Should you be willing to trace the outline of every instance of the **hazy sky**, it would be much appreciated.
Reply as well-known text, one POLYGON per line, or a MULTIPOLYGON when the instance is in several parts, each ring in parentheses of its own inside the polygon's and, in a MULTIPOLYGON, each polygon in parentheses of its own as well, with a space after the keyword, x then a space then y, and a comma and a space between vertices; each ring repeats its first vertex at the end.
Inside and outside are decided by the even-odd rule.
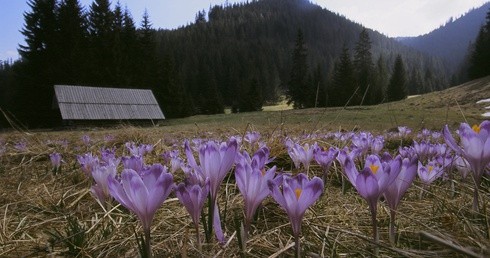
MULTIPOLYGON (((312 2, 332 11, 343 15, 352 20, 362 24, 367 27, 378 31, 388 36, 411 36, 425 34, 445 23, 451 17, 458 17, 472 8, 481 6, 489 0, 312 0, 312 2)), ((120 0, 121 4, 130 10, 136 23, 139 25, 143 12, 147 9, 154 28, 176 28, 189 23, 193 21, 198 10, 209 10, 210 6, 225 3, 225 0, 120 0)), ((0 60, 14 59, 18 58, 17 49, 19 44, 24 44, 24 39, 20 31, 24 24, 23 13, 29 10, 26 0, 0 0, 0 60)), ((79 0, 87 9, 92 0, 79 0)), ((228 0, 227 3, 246 2, 242 0, 228 0)))

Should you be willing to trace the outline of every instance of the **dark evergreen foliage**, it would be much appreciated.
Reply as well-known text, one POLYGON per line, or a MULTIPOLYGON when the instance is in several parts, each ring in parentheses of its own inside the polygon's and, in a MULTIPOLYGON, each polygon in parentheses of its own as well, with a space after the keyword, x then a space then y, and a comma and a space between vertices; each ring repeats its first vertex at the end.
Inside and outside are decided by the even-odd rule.
POLYGON ((331 87, 329 91, 329 106, 336 106, 353 105, 349 101, 351 97, 357 90, 355 85, 354 70, 348 47, 344 45, 341 56, 340 57, 334 68, 332 83, 331 87))
POLYGON ((469 67, 468 74, 470 79, 475 79, 486 76, 490 75, 490 8, 486 18, 486 24, 482 26, 480 30, 472 51, 470 54, 469 67))
POLYGON ((387 101, 395 101, 404 99, 408 96, 407 91, 406 85, 407 81, 406 77, 406 73, 402 58, 399 54, 395 61, 393 72, 391 76, 390 81, 387 88, 386 97, 387 101))
POLYGON ((295 47, 292 54, 292 64, 288 86, 287 94, 288 104, 293 104, 293 108, 303 108, 307 106, 308 99, 307 98, 310 86, 307 82, 308 73, 307 54, 307 49, 305 45, 303 33, 300 29, 297 34, 296 42, 295 47))
POLYGON ((447 87, 447 70, 439 59, 425 56, 406 47, 393 40, 313 4, 306 0, 265 0, 213 7, 197 13, 195 23, 173 30, 156 30, 152 28, 149 14, 145 12, 138 29, 129 11, 117 3, 112 10, 108 0, 96 0, 85 10, 77 0, 29 0, 31 10, 25 13, 25 24, 22 30, 27 44, 18 48, 23 59, 9 67, 7 85, 2 87, 15 101, 2 105, 29 126, 48 126, 59 119, 59 112, 52 110, 53 84, 74 84, 98 86, 149 88, 153 90, 167 117, 180 117, 200 113, 212 114, 223 112, 225 106, 232 106, 235 111, 260 110, 263 102, 273 103, 286 93, 290 96, 289 100, 298 108, 345 105, 352 95, 351 105, 381 103, 387 84, 387 79, 397 55, 401 55, 409 73, 408 85, 409 93, 419 93, 447 87), (353 49, 354 63, 348 50, 353 49), (301 41, 297 31, 301 28, 301 41))
POLYGON ((357 92, 353 97, 352 104, 356 105, 363 104, 375 104, 373 98, 374 97, 373 90, 376 86, 374 80, 374 68, 372 55, 371 50, 371 41, 367 30, 363 29, 359 35, 359 39, 355 47, 354 58, 354 64, 356 83, 359 88, 357 92))

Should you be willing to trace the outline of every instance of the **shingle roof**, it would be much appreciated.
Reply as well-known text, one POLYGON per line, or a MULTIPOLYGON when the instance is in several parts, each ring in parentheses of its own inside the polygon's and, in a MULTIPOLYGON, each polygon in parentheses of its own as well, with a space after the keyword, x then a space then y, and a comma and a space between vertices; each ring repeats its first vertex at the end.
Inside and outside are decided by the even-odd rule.
POLYGON ((165 119, 163 114, 151 90, 133 89, 105 88, 80 86, 54 85, 55 95, 63 120, 124 120, 165 119))

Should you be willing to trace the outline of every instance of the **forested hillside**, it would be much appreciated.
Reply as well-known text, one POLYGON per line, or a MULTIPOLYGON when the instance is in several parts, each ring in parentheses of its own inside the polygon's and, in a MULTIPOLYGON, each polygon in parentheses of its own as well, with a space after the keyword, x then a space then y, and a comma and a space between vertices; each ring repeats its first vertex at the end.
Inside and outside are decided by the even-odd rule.
MULTIPOLYGON (((173 56, 178 70, 184 79, 184 83, 198 106, 202 88, 209 93, 216 86, 225 105, 233 105, 237 100, 234 96, 246 93, 252 81, 257 80, 263 93, 264 100, 273 100, 287 88, 293 63, 292 55, 299 29, 303 33, 306 50, 308 71, 311 75, 311 83, 315 89, 321 83, 321 90, 326 91, 336 63, 339 58, 344 46, 348 48, 351 56, 355 54, 354 50, 363 27, 341 16, 303 0, 263 0, 244 5, 216 6, 208 12, 209 20, 204 19, 205 13, 197 14, 196 24, 177 30, 158 32, 161 56, 168 55, 173 56), (210 73, 211 82, 200 80, 203 75, 198 73, 210 73)), ((411 93, 427 92, 445 87, 448 74, 444 64, 438 59, 425 56, 402 45, 372 30, 368 30, 371 48, 373 72, 384 78, 388 78, 397 55, 401 55, 407 67, 407 76, 410 80, 409 89, 411 93)))
POLYGON ((481 26, 485 23, 485 19, 487 12, 490 8, 490 1, 480 7, 471 10, 466 14, 456 19, 451 18, 447 23, 427 34, 415 37, 404 37, 396 39, 402 43, 425 53, 444 58, 450 66, 452 72, 456 72, 465 58, 472 43, 475 43, 475 41, 481 26))
POLYGON ((0 92, 9 92, 0 96, 0 108, 29 126, 48 126, 59 120, 58 112, 52 109, 53 85, 58 84, 144 88, 152 88, 167 118, 186 116, 201 113, 211 114, 223 112, 225 105, 238 112, 260 110, 263 102, 273 102, 285 95, 296 108, 327 106, 374 104, 414 94, 438 90, 448 86, 449 70, 441 59, 423 54, 403 45, 396 41, 304 0, 263 0, 240 4, 217 6, 197 13, 195 23, 173 30, 153 29, 150 15, 145 13, 139 23, 134 21, 130 11, 117 5, 112 10, 108 0, 96 0, 88 7, 81 6, 78 0, 30 0, 31 11, 25 13, 25 24, 22 30, 27 43, 19 48, 22 59, 14 63, 4 63, 0 70, 0 92))

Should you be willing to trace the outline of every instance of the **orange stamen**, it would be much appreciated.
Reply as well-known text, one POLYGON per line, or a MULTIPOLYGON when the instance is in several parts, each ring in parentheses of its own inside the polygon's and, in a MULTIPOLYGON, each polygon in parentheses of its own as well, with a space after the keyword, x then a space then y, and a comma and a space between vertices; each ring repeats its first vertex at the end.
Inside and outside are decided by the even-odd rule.
POLYGON ((433 168, 433 166, 428 166, 428 171, 429 173, 432 172, 433 168))
POLYGON ((379 168, 379 166, 373 164, 369 166, 373 174, 376 174, 379 168))
POLYGON ((480 126, 475 124, 472 128, 474 132, 478 134, 479 133, 481 129, 480 126))
POLYGON ((296 188, 295 191, 296 198, 299 199, 302 192, 302 189, 298 188, 296 188))
POLYGON ((261 171, 262 176, 265 176, 266 171, 264 167, 261 171))

